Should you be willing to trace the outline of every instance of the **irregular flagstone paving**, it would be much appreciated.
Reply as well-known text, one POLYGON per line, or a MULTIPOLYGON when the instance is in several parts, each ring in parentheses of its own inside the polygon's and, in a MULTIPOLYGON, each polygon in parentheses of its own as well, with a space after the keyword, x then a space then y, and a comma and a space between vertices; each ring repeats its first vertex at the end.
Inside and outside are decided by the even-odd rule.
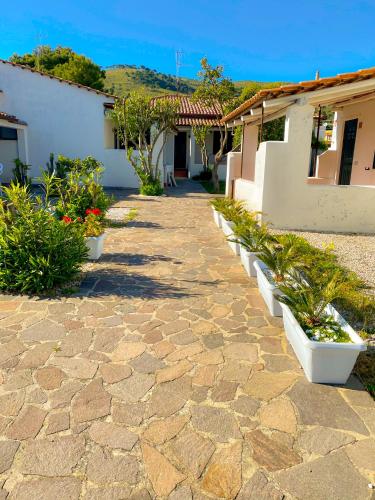
POLYGON ((213 221, 206 193, 187 181, 164 198, 145 198, 121 192, 112 213, 134 206, 139 211, 137 219, 125 227, 109 228, 101 261, 90 265, 79 293, 63 300, 2 296, 0 302, 0 499, 146 499, 199 500, 218 498, 248 500, 312 499, 369 500, 373 495, 367 484, 375 481, 375 404, 356 379, 351 378, 346 388, 308 384, 286 340, 280 319, 270 318, 253 279, 249 279, 213 221))

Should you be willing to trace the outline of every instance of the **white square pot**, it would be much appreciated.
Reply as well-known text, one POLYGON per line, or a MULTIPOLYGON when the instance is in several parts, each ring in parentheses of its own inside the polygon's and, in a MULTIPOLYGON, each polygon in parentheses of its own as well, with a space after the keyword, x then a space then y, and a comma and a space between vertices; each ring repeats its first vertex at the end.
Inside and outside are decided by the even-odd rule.
POLYGON ((254 262, 258 259, 258 254, 254 252, 251 252, 247 251, 241 244, 240 248, 240 252, 241 262, 247 273, 250 277, 255 277, 258 275, 254 266, 254 262))
POLYGON ((221 216, 219 212, 212 207, 214 220, 217 226, 221 228, 221 216))
POLYGON ((281 294, 279 290, 273 283, 269 282, 267 277, 264 271, 268 269, 266 265, 260 260, 256 260, 253 265, 256 270, 257 275, 258 287, 261 294, 268 308, 271 315, 277 317, 283 315, 282 310, 280 302, 277 300, 276 296, 281 294))
POLYGON ((89 260, 95 260, 99 259, 103 251, 104 239, 105 236, 103 232, 100 236, 96 237, 87 237, 85 238, 86 246, 87 246, 89 250, 88 257, 89 260))
POLYGON ((334 317, 334 318, 349 335, 353 343, 328 343, 313 341, 309 339, 300 325, 287 305, 281 304, 283 312, 283 319, 286 335, 299 361, 302 366, 306 377, 310 382, 332 384, 345 384, 350 375, 359 353, 366 350, 366 346, 364 342, 348 323, 341 316, 332 305, 327 306, 326 312, 334 317))
POLYGON ((233 235, 233 231, 234 223, 225 219, 222 214, 220 214, 221 222, 221 227, 226 237, 233 235))

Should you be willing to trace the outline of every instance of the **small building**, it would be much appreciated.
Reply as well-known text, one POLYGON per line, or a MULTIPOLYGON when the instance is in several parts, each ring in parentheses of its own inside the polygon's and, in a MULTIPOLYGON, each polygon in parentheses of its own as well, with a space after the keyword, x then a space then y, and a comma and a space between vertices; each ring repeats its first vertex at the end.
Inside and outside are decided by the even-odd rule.
MULTIPOLYGON (((175 177, 186 177, 191 178, 201 172, 203 168, 202 155, 193 133, 192 126, 205 125, 210 127, 206 141, 210 164, 214 164, 214 154, 219 150, 220 144, 220 138, 219 123, 222 116, 216 107, 209 107, 193 102, 190 97, 183 95, 169 95, 153 98, 155 99, 166 98, 172 100, 178 100, 180 104, 179 109, 179 115, 175 131, 167 134, 165 149, 163 153, 163 163, 164 167, 169 166, 173 171, 175 177)), ((226 177, 226 156, 219 166, 219 178, 224 181, 226 177)), ((232 148, 232 136, 230 133, 225 152, 229 152, 232 148)))
POLYGON ((262 212, 262 218, 270 222, 276 228, 288 229, 364 233, 375 233, 375 68, 328 77, 261 91, 222 119, 232 127, 243 126, 241 151, 228 153, 228 160, 226 194, 245 201, 249 209, 262 212), (314 116, 322 116, 322 112, 327 105, 335 113, 330 146, 325 152, 319 151, 318 145, 314 145, 312 139, 315 126, 315 136, 320 137, 321 118, 314 126, 314 116), (263 124, 285 116, 284 140, 262 142, 263 124))
POLYGON ((23 162, 30 165, 29 175, 36 179, 45 168, 51 153, 64 155, 72 158, 93 156, 104 164, 103 185, 114 187, 137 187, 140 182, 128 162, 123 151, 116 148, 113 139, 113 124, 110 116, 106 111, 108 105, 113 105, 115 99, 112 95, 37 71, 29 67, 0 60, 0 162, 5 167, 0 182, 9 182, 13 177, 14 159, 18 158, 23 162))

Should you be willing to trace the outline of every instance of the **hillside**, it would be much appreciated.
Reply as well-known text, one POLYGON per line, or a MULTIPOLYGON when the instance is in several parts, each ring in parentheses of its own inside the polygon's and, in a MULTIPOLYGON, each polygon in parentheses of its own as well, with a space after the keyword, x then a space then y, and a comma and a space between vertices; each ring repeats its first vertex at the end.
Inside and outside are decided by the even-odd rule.
MULTIPOLYGON (((127 65, 123 64, 113 66, 106 68, 106 90, 115 95, 123 96, 134 90, 143 88, 147 94, 153 96, 165 94, 172 94, 177 92, 176 80, 175 76, 165 74, 143 66, 127 65)), ((198 80, 184 77, 180 77, 179 93, 192 94, 198 84, 198 80)), ((243 88, 255 82, 249 79, 248 81, 242 81, 234 82, 239 94, 243 88)), ((262 83, 266 88, 266 83, 262 83)))
MULTIPOLYGON (((142 88, 149 94, 153 96, 158 95, 176 93, 177 91, 176 79, 174 76, 165 74, 142 66, 126 65, 117 65, 106 68, 106 90, 113 94, 122 96, 134 90, 142 88)), ((197 86, 197 80, 181 77, 180 79, 179 92, 186 94, 192 94, 197 86)))

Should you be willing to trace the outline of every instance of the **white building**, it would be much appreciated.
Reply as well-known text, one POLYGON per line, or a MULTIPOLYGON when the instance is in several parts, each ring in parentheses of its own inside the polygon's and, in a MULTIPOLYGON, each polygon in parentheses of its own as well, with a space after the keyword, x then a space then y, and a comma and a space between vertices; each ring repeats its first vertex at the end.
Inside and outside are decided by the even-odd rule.
POLYGON ((249 209, 262 212, 262 217, 273 224, 275 228, 342 232, 375 233, 375 69, 371 68, 351 73, 262 90, 222 119, 232 127, 243 126, 241 152, 229 153, 226 195, 245 201, 249 209), (328 105, 335 113, 330 149, 321 154, 312 145, 312 134, 316 112, 321 110, 328 105), (262 133, 264 124, 282 116, 286 117, 283 141, 262 142, 262 133))
POLYGON ((104 110, 114 102, 114 97, 105 93, 42 73, 27 67, 0 60, 0 161, 4 166, 4 172, 1 178, 1 182, 8 182, 13 178, 14 159, 18 158, 31 166, 29 175, 34 178, 39 176, 41 169, 45 169, 50 153, 59 154, 72 158, 92 156, 104 164, 103 185, 115 187, 137 187, 139 183, 133 170, 125 158, 124 150, 116 149, 112 122, 104 110))
MULTIPOLYGON (((199 173, 203 170, 202 157, 200 149, 193 134, 192 127, 198 125, 205 125, 210 127, 206 141, 210 165, 214 164, 214 154, 219 150, 220 142, 220 134, 218 126, 219 121, 222 117, 219 111, 214 107, 203 106, 194 102, 187 96, 168 95, 159 97, 179 101, 179 116, 176 125, 176 131, 168 133, 166 141, 165 149, 163 153, 163 163, 164 167, 168 166, 173 169, 175 177, 186 177, 191 178, 199 173)), ((226 179, 226 157, 224 157, 218 171, 219 177, 222 181, 226 179)), ((232 148, 232 136, 230 132, 226 149, 228 153, 232 148)))

